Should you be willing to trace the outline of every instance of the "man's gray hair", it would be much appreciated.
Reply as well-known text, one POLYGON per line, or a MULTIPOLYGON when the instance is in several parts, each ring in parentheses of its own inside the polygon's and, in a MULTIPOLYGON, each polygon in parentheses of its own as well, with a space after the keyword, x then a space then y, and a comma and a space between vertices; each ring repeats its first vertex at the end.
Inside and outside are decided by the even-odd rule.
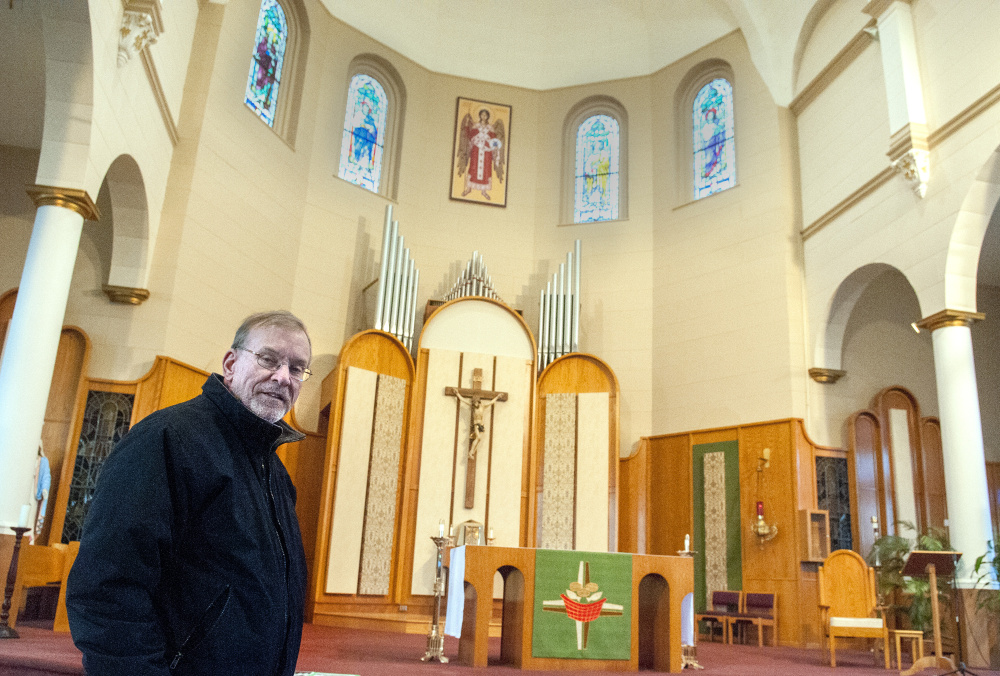
POLYGON ((231 348, 235 349, 243 347, 251 331, 258 328, 267 327, 277 327, 285 329, 301 331, 306 337, 311 351, 311 341, 303 321, 285 309, 255 313, 247 317, 236 331, 231 348))

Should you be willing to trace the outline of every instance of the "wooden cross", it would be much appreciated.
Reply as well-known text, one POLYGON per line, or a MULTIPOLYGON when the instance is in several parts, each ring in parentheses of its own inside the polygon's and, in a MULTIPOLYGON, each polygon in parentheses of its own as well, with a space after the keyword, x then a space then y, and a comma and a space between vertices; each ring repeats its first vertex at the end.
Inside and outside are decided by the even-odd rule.
POLYGON ((445 396, 456 396, 458 405, 465 403, 470 406, 470 428, 466 483, 465 501, 464 505, 466 509, 472 509, 474 502, 476 471, 476 452, 485 428, 483 421, 485 410, 493 406, 497 401, 506 401, 508 394, 504 392, 499 392, 482 389, 483 373, 482 368, 474 368, 472 375, 473 388, 465 388, 445 387, 445 396))

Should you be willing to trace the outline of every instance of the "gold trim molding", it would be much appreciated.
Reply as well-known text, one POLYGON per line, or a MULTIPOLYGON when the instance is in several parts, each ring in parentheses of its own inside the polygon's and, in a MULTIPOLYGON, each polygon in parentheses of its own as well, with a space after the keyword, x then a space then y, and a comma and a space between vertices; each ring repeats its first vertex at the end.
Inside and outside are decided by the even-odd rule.
MULTIPOLYGON (((977 117, 1000 102, 1000 85, 997 85, 945 123, 927 135, 928 149, 934 149, 977 117)), ((842 214, 887 182, 895 175, 895 169, 890 166, 872 178, 802 230, 801 235, 804 241, 835 220, 842 214)))
POLYGON ((868 31, 875 29, 876 22, 872 20, 853 37, 833 58, 800 92, 789 105, 789 109, 797 116, 845 70, 860 56, 874 40, 873 34, 868 31))
POLYGON ((822 384, 834 384, 842 377, 846 375, 846 371, 842 370, 819 367, 814 367, 807 370, 811 379, 822 384))
POLYGON ((100 221, 100 213, 95 203, 85 190, 42 185, 31 185, 26 187, 26 192, 36 206, 57 206, 71 210, 81 215, 87 220, 100 221))
POLYGON ((953 326, 970 326, 975 322, 985 319, 985 314, 951 309, 946 309, 917 321, 916 326, 921 329, 926 329, 932 332, 939 328, 953 326))
POLYGON ((111 285, 107 284, 103 286, 103 290, 111 302, 115 303, 131 305, 139 305, 150 297, 150 290, 140 288, 111 285))

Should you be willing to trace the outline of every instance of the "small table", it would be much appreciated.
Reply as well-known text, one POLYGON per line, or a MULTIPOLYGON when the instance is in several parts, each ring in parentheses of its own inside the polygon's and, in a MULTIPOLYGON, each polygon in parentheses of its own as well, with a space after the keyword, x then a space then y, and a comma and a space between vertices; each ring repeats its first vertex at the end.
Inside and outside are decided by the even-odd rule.
POLYGON ((924 657, 923 646, 923 632, 919 630, 894 630, 897 667, 901 670, 903 669, 901 658, 901 640, 906 639, 910 640, 910 647, 911 663, 915 663, 920 659, 924 657))

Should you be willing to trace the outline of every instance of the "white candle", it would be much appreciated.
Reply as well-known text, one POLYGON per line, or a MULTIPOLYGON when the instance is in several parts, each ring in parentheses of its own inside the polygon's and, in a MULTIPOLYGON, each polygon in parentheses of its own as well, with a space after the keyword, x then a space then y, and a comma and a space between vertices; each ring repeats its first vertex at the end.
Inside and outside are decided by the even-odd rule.
POLYGON ((449 528, 449 537, 453 537, 454 535, 454 525, 450 525, 449 528))
POLYGON ((489 533, 488 535, 489 539, 493 539, 494 537, 494 531, 492 527, 489 529, 489 533))
POLYGON ((686 533, 684 541, 684 551, 690 551, 689 547, 690 541, 690 535, 686 533))
POLYGON ((18 527, 27 527, 30 509, 29 505, 26 504, 21 506, 20 512, 19 516, 18 527))
POLYGON ((442 518, 439 523, 439 537, 443 537, 444 535, 444 531, 445 527, 444 525, 444 521, 442 518))

